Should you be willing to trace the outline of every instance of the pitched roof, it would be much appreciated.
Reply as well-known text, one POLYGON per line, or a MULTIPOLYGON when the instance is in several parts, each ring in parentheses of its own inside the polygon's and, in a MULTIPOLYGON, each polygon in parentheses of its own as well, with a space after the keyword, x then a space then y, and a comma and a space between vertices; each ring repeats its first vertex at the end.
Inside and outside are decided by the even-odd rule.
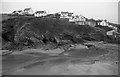
POLYGON ((67 13, 70 14, 74 14, 71 12, 67 13))
POLYGON ((79 15, 80 18, 87 18, 82 15, 79 15))
POLYGON ((71 15, 74 13, 70 12, 67 14, 71 15))
POLYGON ((87 19, 87 21, 96 21, 93 19, 87 19))
POLYGON ((34 13, 46 13, 46 11, 37 11, 34 13))
POLYGON ((61 12, 61 14, 68 14, 68 12, 61 12))
POLYGON ((32 8, 25 8, 24 11, 27 11, 31 9, 32 8))
POLYGON ((96 20, 96 22, 102 22, 102 20, 96 20))
POLYGON ((22 10, 18 10, 18 12, 22 12, 22 10))
POLYGON ((11 12, 14 13, 16 13, 16 11, 11 12))
POLYGON ((19 12, 19 13, 23 11, 21 10, 16 10, 11 13, 14 13, 19 12))

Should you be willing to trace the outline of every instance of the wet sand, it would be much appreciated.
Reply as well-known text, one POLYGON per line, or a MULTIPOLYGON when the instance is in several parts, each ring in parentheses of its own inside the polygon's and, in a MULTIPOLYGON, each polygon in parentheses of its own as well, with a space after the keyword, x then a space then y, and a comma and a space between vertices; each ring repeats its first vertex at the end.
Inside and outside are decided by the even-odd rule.
POLYGON ((42 53, 43 51, 40 52, 40 49, 32 49, 35 51, 29 50, 28 50, 24 52, 16 52, 10 55, 3 56, 3 60, 2 58, 3 64, 3 75, 117 75, 118 73, 118 63, 116 63, 117 59, 112 57, 116 56, 117 52, 117 51, 112 50, 112 51, 97 48, 99 49, 95 50, 97 49, 71 49, 70 51, 66 51, 64 52, 59 50, 59 53, 55 53, 58 51, 56 50, 54 50, 54 52, 51 50, 50 52, 46 51, 47 52, 42 53), (116 54, 110 53, 112 52, 116 53, 116 54), (111 58, 111 56, 109 55, 113 54, 111 58), (109 57, 109 59, 107 59, 105 58, 109 57), (53 53, 54 55, 50 55, 53 53), (64 54, 68 53, 67 54, 67 55, 64 54), (112 60, 110 59, 112 58, 112 60), (107 54, 107 57, 106 56, 107 54))
POLYGON ((90 61, 87 61, 79 60, 79 63, 78 60, 76 64, 76 61, 75 63, 73 59, 72 62, 70 59, 63 57, 65 58, 52 59, 43 61, 39 61, 31 64, 29 65, 24 66, 14 70, 11 70, 8 72, 3 73, 6 75, 117 75, 118 73, 118 68, 117 64, 113 64, 112 62, 98 62, 94 63, 90 61))

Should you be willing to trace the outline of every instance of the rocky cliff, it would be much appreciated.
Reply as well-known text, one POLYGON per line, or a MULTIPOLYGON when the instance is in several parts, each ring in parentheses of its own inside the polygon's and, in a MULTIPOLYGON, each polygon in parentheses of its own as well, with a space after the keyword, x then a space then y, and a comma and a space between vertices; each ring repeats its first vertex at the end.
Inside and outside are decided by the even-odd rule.
POLYGON ((119 40, 112 39, 107 36, 105 32, 106 32, 105 29, 104 29, 97 27, 91 27, 87 25, 78 25, 71 23, 67 22, 69 21, 67 20, 52 18, 44 18, 28 17, 20 16, 22 17, 18 17, 5 20, 2 21, 2 35, 3 43, 2 48, 5 49, 14 49, 18 48, 21 49, 25 47, 36 47, 49 44, 52 45, 59 46, 64 44, 75 43, 84 43, 86 41, 99 41, 111 42, 116 42, 119 40))

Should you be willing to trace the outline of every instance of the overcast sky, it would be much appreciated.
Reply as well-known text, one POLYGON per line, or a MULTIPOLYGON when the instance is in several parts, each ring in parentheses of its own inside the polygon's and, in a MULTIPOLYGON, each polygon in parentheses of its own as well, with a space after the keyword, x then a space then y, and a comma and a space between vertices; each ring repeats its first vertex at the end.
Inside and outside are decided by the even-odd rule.
POLYGON ((109 21, 114 23, 118 23, 118 4, 117 0, 113 1, 114 0, 105 1, 107 0, 103 1, 104 0, 100 1, 100 0, 98 1, 95 0, 94 2, 94 0, 90 2, 89 0, 89 2, 86 0, 81 1, 77 0, 57 0, 59 1, 53 0, 44 0, 40 1, 40 0, 38 1, 34 0, 30 1, 32 0, 27 1, 29 0, 24 1, 22 0, 18 1, 13 0, 9 1, 11 0, 2 0, 2 13, 10 13, 14 11, 15 10, 21 10, 25 8, 30 7, 34 10, 34 12, 38 10, 44 10, 48 11, 49 9, 49 13, 53 13, 63 11, 67 11, 74 12, 76 14, 81 14, 86 17, 88 18, 101 19, 107 19, 109 21))

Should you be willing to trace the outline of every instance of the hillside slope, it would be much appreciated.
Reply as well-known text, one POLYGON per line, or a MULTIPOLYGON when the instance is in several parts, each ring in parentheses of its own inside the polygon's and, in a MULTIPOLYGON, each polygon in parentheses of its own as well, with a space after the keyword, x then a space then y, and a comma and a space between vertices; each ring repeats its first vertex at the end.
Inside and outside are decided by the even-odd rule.
POLYGON ((15 48, 17 48, 13 46, 21 47, 19 46, 27 46, 36 47, 38 45, 52 43, 58 45, 62 45, 62 43, 82 43, 86 41, 112 41, 107 36, 104 29, 102 29, 95 27, 91 27, 87 25, 78 25, 71 23, 67 22, 69 21, 65 19, 62 19, 49 18, 29 17, 19 16, 15 18, 12 18, 5 20, 2 21, 2 30, 3 28, 2 34, 2 38, 4 43, 8 43, 8 41, 10 45, 9 45, 10 47, 6 46, 3 45, 3 50, 5 48, 11 49, 11 47, 11 46, 15 48))

